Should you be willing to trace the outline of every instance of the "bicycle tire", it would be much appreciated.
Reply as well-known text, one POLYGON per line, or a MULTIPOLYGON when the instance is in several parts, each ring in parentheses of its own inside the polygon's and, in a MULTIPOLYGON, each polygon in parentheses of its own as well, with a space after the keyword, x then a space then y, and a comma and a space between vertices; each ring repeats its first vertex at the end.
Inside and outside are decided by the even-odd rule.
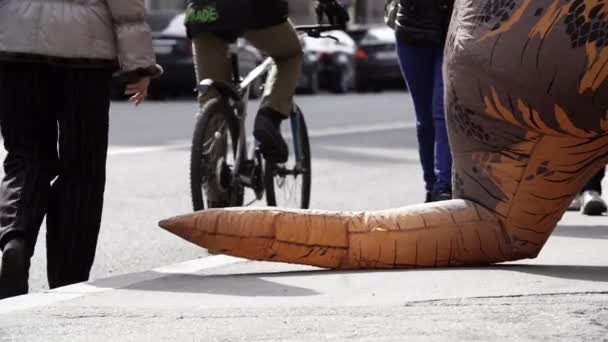
MULTIPOLYGON (((287 166, 278 165, 266 159, 265 160, 264 184, 265 184, 266 201, 269 206, 291 207, 285 203, 278 203, 277 198, 277 186, 281 177, 284 177, 283 183, 289 175, 282 176, 280 174, 283 167, 289 171, 289 165, 293 164, 295 169, 296 160, 295 152, 299 147, 301 150, 301 173, 297 176, 301 176, 302 184, 299 193, 299 204, 297 207, 301 209, 308 209, 310 204, 311 184, 311 161, 310 144, 307 127, 304 117, 297 106, 295 116, 298 120, 297 125, 299 131, 297 135, 292 126, 292 135, 293 149, 286 164, 287 166)), ((295 120, 293 115, 290 120, 295 120)), ((296 180, 294 175, 294 183, 296 180)))
MULTIPOLYGON (((223 143, 216 135, 217 129, 224 130, 222 126, 216 127, 213 125, 217 122, 226 122, 225 128, 229 131, 231 142, 236 142, 239 137, 239 127, 237 119, 230 112, 230 108, 224 99, 216 98, 210 100, 204 105, 200 115, 197 118, 193 134, 190 155, 190 182, 191 198, 194 211, 202 210, 215 207, 239 206, 243 199, 243 193, 242 189, 234 189, 231 184, 225 185, 226 189, 222 189, 221 194, 223 199, 212 202, 208 201, 208 194, 205 194, 203 189, 205 180, 208 182, 207 187, 212 186, 216 187, 216 190, 220 190, 217 181, 218 161, 206 157, 206 149, 212 148, 216 145, 208 146, 204 146, 218 142, 223 143), (210 134, 214 134, 212 142, 210 134)), ((237 143, 232 143, 232 157, 236 160, 237 147, 237 143)), ((225 147, 224 161, 227 159, 228 147, 225 147)), ((222 138, 224 133, 220 133, 222 138)))

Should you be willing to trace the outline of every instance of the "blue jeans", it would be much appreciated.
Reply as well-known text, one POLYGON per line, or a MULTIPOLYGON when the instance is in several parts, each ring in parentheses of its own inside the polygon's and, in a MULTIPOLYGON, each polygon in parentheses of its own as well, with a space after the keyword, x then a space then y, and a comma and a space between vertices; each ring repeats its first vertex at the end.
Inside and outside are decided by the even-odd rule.
POLYGON ((411 45, 403 42, 397 42, 397 48, 402 72, 414 102, 417 124, 417 134, 420 158, 423 170, 423 174, 427 192, 451 190, 451 177, 452 161, 445 121, 442 68, 443 58, 443 47, 423 47, 411 45))

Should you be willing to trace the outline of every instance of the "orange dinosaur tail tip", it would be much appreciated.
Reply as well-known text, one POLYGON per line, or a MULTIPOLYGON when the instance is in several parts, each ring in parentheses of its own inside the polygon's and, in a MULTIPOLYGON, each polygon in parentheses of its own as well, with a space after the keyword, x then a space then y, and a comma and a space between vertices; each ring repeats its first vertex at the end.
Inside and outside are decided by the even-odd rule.
POLYGON ((184 215, 180 216, 177 216, 161 220, 158 224, 160 227, 184 239, 189 240, 193 232, 198 228, 190 221, 194 220, 192 215, 184 215))
POLYGON ((326 212, 304 211, 270 208, 225 208, 200 211, 166 219, 159 222, 160 227, 185 240, 207 249, 220 251, 224 254, 251 259, 300 263, 324 267, 336 267, 345 259, 348 245, 347 223, 348 215, 326 212))
POLYGON ((174 233, 179 230, 183 229, 184 223, 185 225, 184 219, 179 216, 174 216, 176 217, 172 217, 159 221, 158 225, 162 228, 173 233, 174 233))
POLYGON ((174 223, 174 219, 173 221, 171 218, 167 219, 166 219, 159 221, 158 226, 166 230, 171 230, 172 227, 174 223))

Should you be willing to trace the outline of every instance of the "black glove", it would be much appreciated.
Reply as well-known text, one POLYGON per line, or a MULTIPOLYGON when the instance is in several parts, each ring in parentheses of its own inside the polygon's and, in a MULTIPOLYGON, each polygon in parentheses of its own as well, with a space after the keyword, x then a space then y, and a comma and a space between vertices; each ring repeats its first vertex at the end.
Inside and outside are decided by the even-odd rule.
POLYGON ((344 5, 337 0, 317 0, 315 11, 316 11, 317 17, 319 23, 323 22, 324 18, 327 17, 328 21, 331 25, 337 25, 344 29, 346 28, 346 25, 350 18, 348 13, 344 5))

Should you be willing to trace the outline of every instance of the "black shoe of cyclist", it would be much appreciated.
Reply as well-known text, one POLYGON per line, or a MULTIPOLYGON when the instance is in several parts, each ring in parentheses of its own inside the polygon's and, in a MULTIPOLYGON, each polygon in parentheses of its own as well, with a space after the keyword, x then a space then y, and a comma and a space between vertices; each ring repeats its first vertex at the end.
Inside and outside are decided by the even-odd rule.
POLYGON ((288 117, 281 113, 268 107, 265 107, 260 109, 254 123, 254 136, 259 143, 262 154, 268 159, 276 163, 283 163, 287 161, 288 157, 288 148, 286 143, 281 134, 280 129, 281 122, 288 117))

